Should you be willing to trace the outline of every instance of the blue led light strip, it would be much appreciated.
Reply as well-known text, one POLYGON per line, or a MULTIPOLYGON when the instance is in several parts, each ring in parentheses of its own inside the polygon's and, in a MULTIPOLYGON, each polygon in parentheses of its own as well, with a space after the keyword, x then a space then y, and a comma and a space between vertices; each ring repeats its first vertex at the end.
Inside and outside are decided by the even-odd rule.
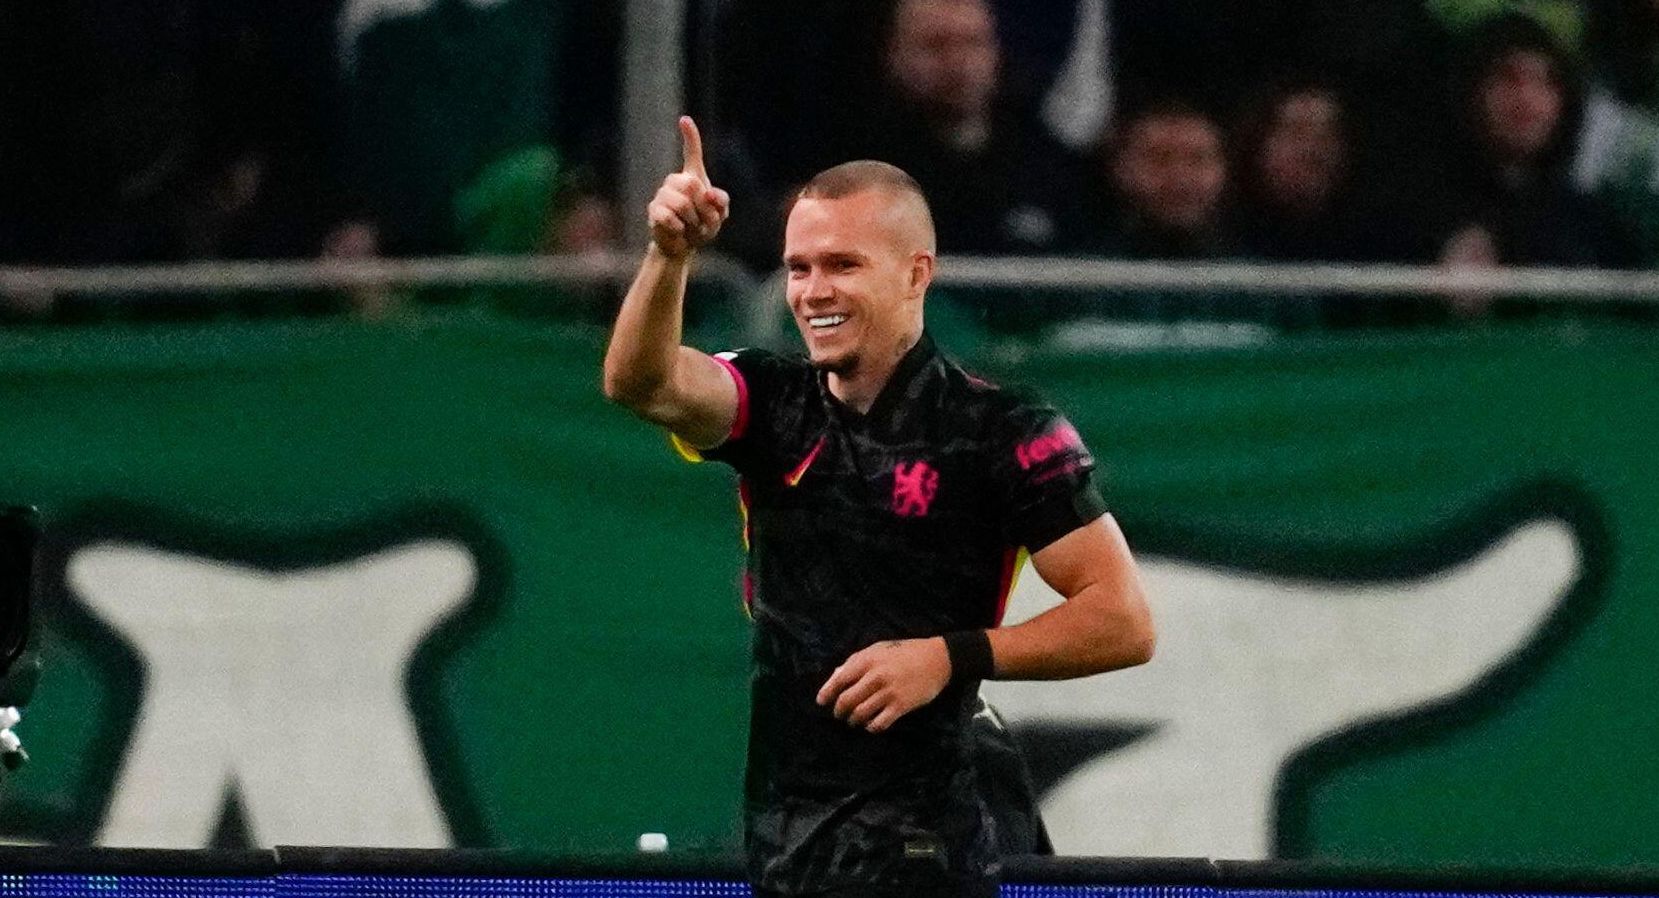
MULTIPOLYGON (((747 884, 729 880, 681 880, 499 877, 467 877, 288 873, 262 877, 225 877, 152 875, 0 874, 0 898, 750 898, 747 884)), ((1070 884, 1061 885, 1009 883, 1002 886, 1002 898, 1523 898, 1513 894, 1488 892, 1435 892, 1334 889, 1236 889, 1201 887, 1070 884)), ((1591 898, 1595 897, 1531 894, 1524 898, 1591 898)))
POLYGON ((154 875, 14 874, 0 873, 0 898, 132 898, 274 898, 278 890, 276 877, 255 877, 245 878, 154 875))

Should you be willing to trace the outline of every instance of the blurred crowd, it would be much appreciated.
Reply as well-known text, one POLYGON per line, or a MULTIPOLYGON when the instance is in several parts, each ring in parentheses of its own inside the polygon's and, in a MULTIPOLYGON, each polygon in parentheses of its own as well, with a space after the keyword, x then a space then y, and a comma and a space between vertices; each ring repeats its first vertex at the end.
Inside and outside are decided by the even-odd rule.
POLYGON ((1659 2, 1514 3, 1503 0, 1260 0, 1250 3, 1101 0, 1049 3, 988 0, 908 0, 860 7, 826 4, 810 15, 759 0, 733 0, 724 23, 722 121, 738 134, 760 190, 779 190, 836 159, 874 155, 916 173, 936 205, 944 250, 971 253, 1082 253, 1134 259, 1238 259, 1640 267, 1659 261, 1659 133, 1654 115, 1659 55, 1659 2))
MULTIPOLYGON (((851 158, 884 158, 914 173, 934 202, 942 253, 1079 254, 1118 258, 1649 267, 1659 261, 1659 0, 848 0, 687 0, 687 106, 703 122, 713 179, 733 193, 734 219, 720 246, 760 273, 775 268, 787 197, 814 170, 851 158)), ((75 265, 229 259, 588 251, 642 244, 643 216, 617 206, 623 3, 573 0, 71 0, 7 14, 11 86, 0 120, 0 262, 75 265)))

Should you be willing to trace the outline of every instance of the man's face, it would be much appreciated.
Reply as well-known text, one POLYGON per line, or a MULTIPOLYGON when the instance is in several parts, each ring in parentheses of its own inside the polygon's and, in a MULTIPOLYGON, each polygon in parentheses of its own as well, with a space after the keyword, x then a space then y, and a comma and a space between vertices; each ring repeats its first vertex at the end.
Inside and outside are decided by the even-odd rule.
POLYGON ((989 107, 997 85, 1000 49, 991 12, 981 0, 902 0, 897 9, 887 55, 889 74, 902 94, 923 107, 955 117, 983 115, 989 107))
POLYGON ((1341 110, 1335 98, 1328 93, 1311 91, 1285 97, 1278 104, 1256 161, 1262 185, 1277 204, 1288 208, 1314 210, 1324 205, 1334 191, 1346 168, 1346 147, 1341 128, 1341 110))
POLYGON ((1548 55, 1538 51, 1517 49, 1499 58, 1486 73, 1479 86, 1479 112, 1482 124, 1492 148, 1507 162, 1526 162, 1535 158, 1547 148, 1558 127, 1564 103, 1563 89, 1554 64, 1548 55))
POLYGON ((895 347, 919 325, 923 284, 916 283, 915 260, 922 251, 910 244, 892 206, 897 201, 884 191, 873 188, 838 199, 802 198, 795 203, 786 226, 784 260, 788 275, 786 293, 790 308, 815 367, 841 374, 852 374, 863 355, 895 347))
POLYGON ((1174 114, 1150 116, 1133 124, 1126 135, 1112 172, 1117 188, 1139 214, 1161 229, 1191 233, 1210 227, 1216 219, 1226 179, 1226 163, 1219 129, 1202 116, 1174 114))

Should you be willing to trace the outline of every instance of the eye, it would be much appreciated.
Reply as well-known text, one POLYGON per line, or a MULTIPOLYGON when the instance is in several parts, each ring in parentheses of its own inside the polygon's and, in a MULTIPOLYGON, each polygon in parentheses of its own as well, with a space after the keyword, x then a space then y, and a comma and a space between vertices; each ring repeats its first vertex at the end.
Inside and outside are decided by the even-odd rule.
POLYGON ((801 262, 790 262, 786 265, 790 278, 801 278, 806 276, 809 270, 809 266, 801 262))
POLYGON ((846 272, 854 270, 858 267, 857 261, 850 258, 843 258, 833 261, 832 266, 833 270, 840 272, 846 272))

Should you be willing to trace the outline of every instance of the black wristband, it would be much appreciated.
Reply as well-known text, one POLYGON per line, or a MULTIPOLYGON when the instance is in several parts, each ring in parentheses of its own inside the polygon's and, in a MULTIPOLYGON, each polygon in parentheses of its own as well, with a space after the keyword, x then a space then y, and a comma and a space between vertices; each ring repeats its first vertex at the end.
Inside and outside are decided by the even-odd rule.
POLYGON ((951 683, 992 679, 996 673, 989 635, 983 630, 968 630, 949 633, 943 636, 951 666, 951 683))

